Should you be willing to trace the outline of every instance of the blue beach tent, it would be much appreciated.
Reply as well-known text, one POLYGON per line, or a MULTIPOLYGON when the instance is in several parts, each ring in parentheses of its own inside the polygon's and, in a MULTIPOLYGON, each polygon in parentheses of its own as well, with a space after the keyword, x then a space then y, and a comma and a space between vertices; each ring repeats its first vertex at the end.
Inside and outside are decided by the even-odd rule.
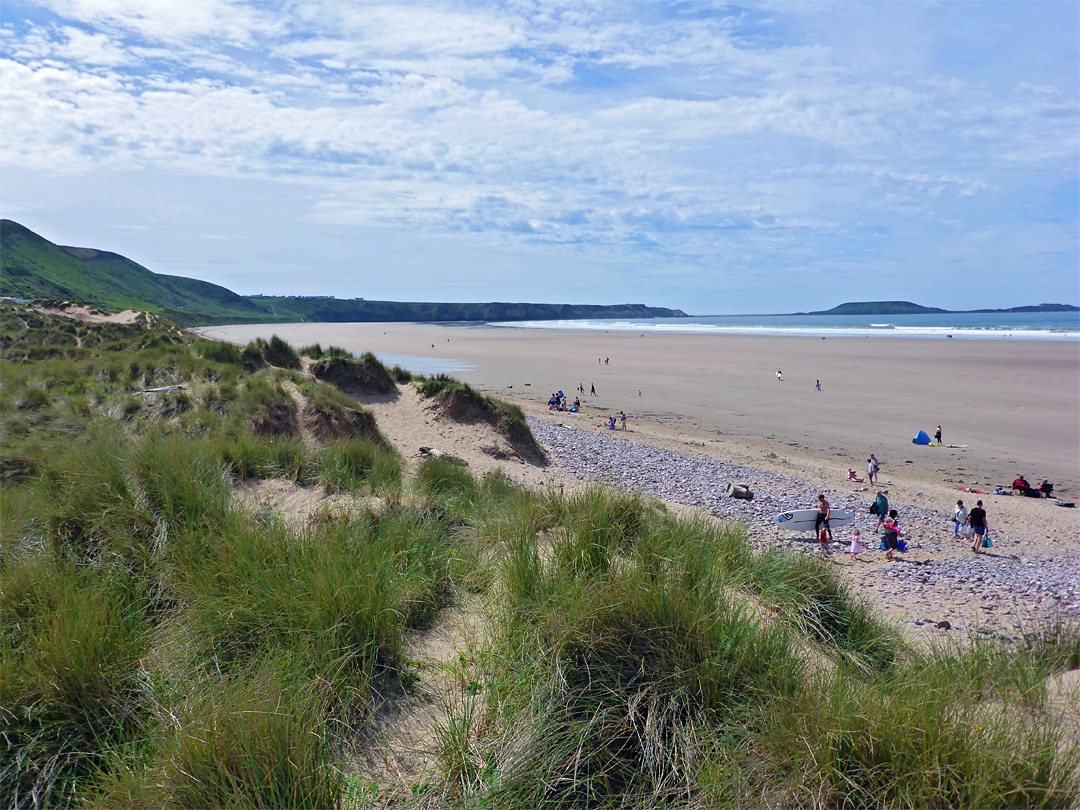
POLYGON ((928 435, 924 430, 920 430, 916 436, 912 440, 913 443, 917 445, 931 445, 932 441, 928 435))

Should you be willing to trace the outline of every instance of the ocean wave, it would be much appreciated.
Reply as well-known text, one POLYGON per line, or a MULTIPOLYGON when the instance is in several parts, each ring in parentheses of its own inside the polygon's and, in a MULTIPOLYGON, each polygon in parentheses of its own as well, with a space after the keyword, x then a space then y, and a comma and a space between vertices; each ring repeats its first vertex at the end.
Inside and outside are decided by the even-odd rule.
POLYGON ((622 332, 815 337, 893 339, 1025 340, 1044 341, 1080 341, 1080 330, 1019 326, 966 325, 962 326, 881 324, 829 325, 815 326, 811 324, 771 325, 760 323, 738 324, 722 324, 680 319, 675 323, 665 320, 657 319, 646 321, 611 320, 576 320, 501 322, 488 323, 488 327, 622 332))

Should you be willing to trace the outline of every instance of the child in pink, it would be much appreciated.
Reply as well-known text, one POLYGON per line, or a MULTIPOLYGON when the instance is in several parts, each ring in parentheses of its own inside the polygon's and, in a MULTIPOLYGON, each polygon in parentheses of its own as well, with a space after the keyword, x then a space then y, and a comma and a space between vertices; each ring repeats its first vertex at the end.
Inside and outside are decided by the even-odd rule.
POLYGON ((858 555, 864 551, 864 548, 861 542, 860 531, 856 528, 853 532, 850 547, 848 553, 852 556, 853 561, 857 559, 858 555))

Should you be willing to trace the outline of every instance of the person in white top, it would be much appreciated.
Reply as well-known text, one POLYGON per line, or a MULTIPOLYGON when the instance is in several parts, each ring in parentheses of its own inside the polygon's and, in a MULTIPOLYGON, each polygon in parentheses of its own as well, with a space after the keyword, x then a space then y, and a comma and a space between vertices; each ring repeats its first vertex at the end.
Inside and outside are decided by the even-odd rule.
POLYGON ((959 536, 962 527, 967 524, 968 511, 962 500, 958 500, 953 514, 954 528, 954 537, 959 536))

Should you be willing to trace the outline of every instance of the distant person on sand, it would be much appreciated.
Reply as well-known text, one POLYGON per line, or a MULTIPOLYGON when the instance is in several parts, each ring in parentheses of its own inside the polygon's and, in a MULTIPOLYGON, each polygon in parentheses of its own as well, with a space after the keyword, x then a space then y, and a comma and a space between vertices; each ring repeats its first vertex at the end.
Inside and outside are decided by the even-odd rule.
POLYGON ((609 363, 609 358, 605 357, 604 361, 604 365, 608 365, 609 363))
POLYGON ((782 370, 777 370, 776 375, 778 381, 782 381, 782 370))
POLYGON ((590 387, 591 389, 591 396, 597 396, 594 382, 590 387))
POLYGON ((620 411, 621 428, 624 432, 626 429, 627 416, 624 411, 620 411))
POLYGON ((819 379, 817 380, 816 381, 816 389, 817 391, 821 391, 821 384, 819 379))
POLYGON ((942 440, 942 430, 941 425, 938 425, 936 431, 934 435, 934 439, 938 446, 941 446, 942 440))
POLYGON ((964 505, 963 500, 958 500, 953 514, 954 528, 954 538, 960 535, 962 526, 966 526, 968 517, 968 510, 964 505))
POLYGON ((988 529, 988 522, 982 500, 978 500, 975 507, 970 510, 967 519, 968 525, 972 526, 973 534, 972 552, 978 553, 988 529))

